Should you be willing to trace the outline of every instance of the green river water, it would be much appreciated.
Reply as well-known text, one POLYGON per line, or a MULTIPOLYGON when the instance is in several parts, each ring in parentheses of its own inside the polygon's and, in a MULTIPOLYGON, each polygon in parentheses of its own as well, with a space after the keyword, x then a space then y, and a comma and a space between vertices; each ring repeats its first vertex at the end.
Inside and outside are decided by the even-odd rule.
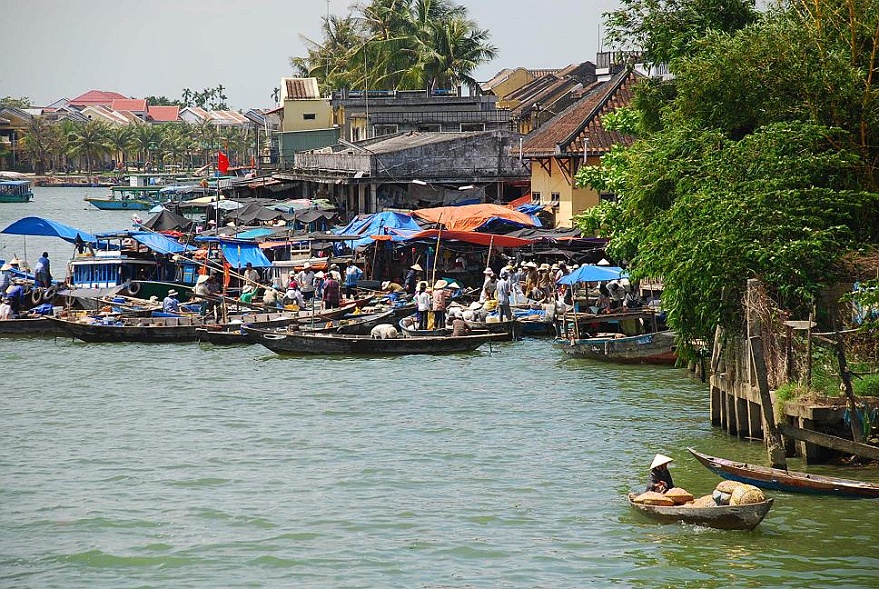
MULTIPOLYGON (((644 486, 650 460, 657 451, 676 457, 671 470, 677 484, 701 496, 720 480, 687 456, 687 445, 721 456, 764 463, 762 443, 739 441, 709 427, 706 386, 680 369, 614 366, 564 359, 544 340, 530 339, 462 355, 383 359, 281 358, 258 346, 222 348, 195 344, 87 344, 66 339, 0 339, 4 381, 0 446, 0 587, 65 588, 292 587, 339 588, 538 587, 879 587, 877 502, 767 492, 777 500, 765 521, 753 532, 727 532, 682 525, 659 525, 631 511, 624 493, 644 486)), ((86 210, 81 189, 37 189, 35 203, 0 206, 0 228, 25 215, 45 216, 89 230, 126 227, 130 214, 86 210)), ((28 238, 26 245, 29 260, 48 248, 57 276, 70 252, 66 243, 28 238)), ((0 234, 0 259, 23 254, 24 239, 0 234)), ((879 482, 877 470, 813 470, 879 482)))

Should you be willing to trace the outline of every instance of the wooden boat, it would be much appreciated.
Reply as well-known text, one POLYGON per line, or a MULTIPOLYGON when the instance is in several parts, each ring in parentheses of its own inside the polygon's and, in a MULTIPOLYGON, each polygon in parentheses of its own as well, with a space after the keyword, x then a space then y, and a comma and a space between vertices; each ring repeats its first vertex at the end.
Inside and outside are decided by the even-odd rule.
POLYGON ((667 506, 649 505, 632 501, 638 494, 630 493, 628 497, 630 505, 641 513, 647 516, 664 523, 674 523, 679 522, 726 530, 751 530, 761 523, 769 511, 774 501, 770 498, 763 502, 744 505, 722 505, 706 507, 696 507, 685 505, 667 506))
POLYGON ((33 200, 33 193, 31 189, 31 182, 27 180, 0 180, 0 203, 24 203, 33 200))
MULTIPOLYGON (((133 342, 144 343, 167 342, 191 342, 197 339, 196 328, 208 325, 198 316, 180 316, 141 318, 124 317, 116 319, 110 318, 103 322, 83 322, 57 318, 50 318, 60 331, 73 337, 88 342, 133 342)), ((290 314, 281 313, 249 313, 236 317, 236 326, 239 322, 263 327, 279 327, 287 325, 291 320, 290 314)))
POLYGON ((737 462, 700 453, 691 448, 687 448, 702 465, 724 478, 750 484, 758 487, 796 493, 821 494, 852 498, 879 498, 879 484, 794 471, 778 469, 763 466, 737 462))
MULTIPOLYGON (((408 317, 404 317, 397 322, 398 331, 406 337, 426 337, 449 336, 453 330, 447 327, 439 329, 429 330, 430 329, 423 330, 416 328, 417 321, 410 321, 408 317)), ((489 333, 483 330, 479 333, 489 333)))
POLYGON ((279 354, 327 354, 372 355, 438 354, 474 351, 483 344, 490 342, 506 341, 510 338, 507 334, 487 334, 456 337, 408 337, 388 339, 376 339, 366 336, 293 332, 277 332, 246 326, 245 330, 254 341, 279 354))
POLYGON ((58 334, 58 330, 55 324, 50 321, 45 317, 30 317, 5 320, 0 321, 0 338, 11 337, 34 337, 53 336, 58 334))
POLYGON ((580 339, 573 339, 555 338, 553 346, 572 357, 615 362, 669 364, 674 364, 677 359, 674 331, 663 331, 633 336, 613 337, 595 337, 580 339))
POLYGON ((149 210, 161 202, 159 192, 162 186, 113 186, 108 197, 84 197, 84 201, 101 210, 149 210))
POLYGON ((196 328, 196 340, 199 342, 206 342, 215 345, 236 345, 251 344, 252 342, 244 331, 239 326, 209 326, 196 328))
POLYGON ((369 335, 373 327, 382 324, 393 324, 396 314, 394 308, 380 312, 343 316, 338 319, 321 322, 313 324, 309 323, 299 323, 299 331, 305 333, 334 333, 356 335, 369 335))

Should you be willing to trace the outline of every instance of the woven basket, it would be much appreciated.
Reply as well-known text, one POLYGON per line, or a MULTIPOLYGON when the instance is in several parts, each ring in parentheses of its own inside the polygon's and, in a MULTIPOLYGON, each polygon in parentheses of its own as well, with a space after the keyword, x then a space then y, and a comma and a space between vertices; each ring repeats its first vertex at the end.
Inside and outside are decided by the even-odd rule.
POLYGON ((668 490, 664 495, 672 500, 675 505, 682 505, 694 500, 694 496, 683 488, 675 487, 668 490))
POLYGON ((745 505, 757 503, 760 503, 766 500, 762 490, 755 486, 743 484, 736 488, 732 493, 730 499, 730 505, 745 505))
POLYGON ((722 493, 731 494, 735 489, 743 484, 739 482, 730 480, 722 480, 715 488, 722 493))
POLYGON ((641 503, 651 505, 671 506, 675 504, 673 500, 660 493, 652 491, 648 491, 636 497, 633 501, 636 503, 641 503))

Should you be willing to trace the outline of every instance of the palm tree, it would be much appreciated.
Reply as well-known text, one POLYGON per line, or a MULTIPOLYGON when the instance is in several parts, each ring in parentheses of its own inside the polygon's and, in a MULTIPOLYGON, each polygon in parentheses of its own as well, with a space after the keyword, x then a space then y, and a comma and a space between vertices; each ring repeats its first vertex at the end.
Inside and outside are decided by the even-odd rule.
POLYGON ((110 152, 111 146, 109 139, 109 126, 101 120, 90 120, 76 126, 73 133, 68 136, 68 152, 73 155, 85 160, 86 174, 90 177, 92 170, 92 166, 100 156, 110 152))
POLYGON ((138 150, 138 157, 144 169, 148 160, 149 160, 150 154, 156 152, 161 142, 160 131, 156 126, 145 123, 135 123, 133 127, 133 143, 138 150))
POLYGON ((117 168, 119 164, 126 165, 128 151, 134 146, 133 141, 133 129, 128 125, 115 125, 110 128, 108 132, 108 139, 113 152, 113 156, 117 163, 117 168))

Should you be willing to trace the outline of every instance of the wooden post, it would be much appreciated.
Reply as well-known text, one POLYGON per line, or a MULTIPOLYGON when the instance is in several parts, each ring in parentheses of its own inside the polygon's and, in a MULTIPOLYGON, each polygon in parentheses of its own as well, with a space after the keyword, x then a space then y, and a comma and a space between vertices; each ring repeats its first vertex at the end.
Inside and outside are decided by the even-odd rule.
POLYGON ((815 312, 814 304, 809 316, 809 327, 807 331, 806 352, 806 364, 805 385, 807 388, 811 388, 812 380, 812 330, 811 325, 814 320, 815 312))
POLYGON ((783 439, 777 426, 771 398, 761 332, 762 332, 760 318, 755 312, 751 304, 751 294, 759 281, 755 279, 748 279, 747 294, 748 340, 750 351, 749 358, 753 367, 759 391, 764 424, 764 436, 771 467, 776 468, 786 469, 786 456, 783 439))
POLYGON ((848 407, 850 414, 850 425, 853 437, 853 441, 857 443, 864 443, 864 437, 860 418, 857 412, 856 403, 851 380, 851 376, 846 359, 843 338, 842 334, 836 333, 836 351, 840 374, 844 387, 848 407))

